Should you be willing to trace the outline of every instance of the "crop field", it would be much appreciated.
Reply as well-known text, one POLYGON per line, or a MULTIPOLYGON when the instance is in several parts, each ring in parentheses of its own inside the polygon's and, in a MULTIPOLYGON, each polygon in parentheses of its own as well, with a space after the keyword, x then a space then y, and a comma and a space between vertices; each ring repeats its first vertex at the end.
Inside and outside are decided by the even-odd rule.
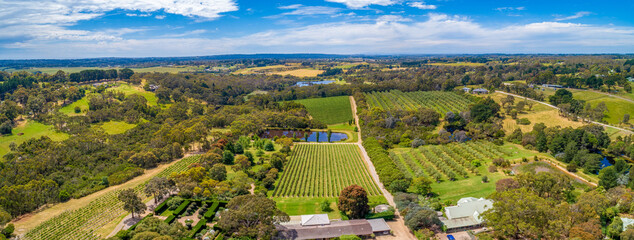
POLYGON ((422 107, 430 108, 444 115, 446 113, 450 111, 457 113, 467 110, 468 107, 471 101, 464 97, 452 92, 427 91, 407 92, 402 92, 398 90, 394 90, 387 92, 379 92, 365 93, 366 101, 370 108, 379 108, 385 110, 391 110, 395 109, 406 110, 415 110, 422 107))
POLYGON ((295 101, 305 106, 308 111, 313 118, 321 122, 329 125, 348 122, 348 121, 353 119, 351 106, 350 101, 348 96, 339 96, 335 97, 317 98, 299 100, 295 101))
MULTIPOLYGON (((115 219, 127 213, 122 208, 123 203, 118 200, 117 196, 120 191, 113 191, 94 200, 86 206, 73 211, 67 211, 44 222, 26 233, 23 239, 75 239, 79 240, 92 239, 102 239, 95 233, 101 228, 115 219)), ((198 162, 199 156, 194 156, 183 159, 160 172, 156 177, 168 177, 171 173, 184 171, 193 163, 198 162)), ((143 196, 143 190, 147 182, 133 187, 136 193, 143 196)))
POLYGON ((288 164, 281 177, 278 185, 276 189, 273 193, 273 197, 333 197, 338 196, 341 190, 346 187, 355 184, 362 186, 368 193, 369 196, 373 196, 382 195, 376 184, 372 179, 361 157, 358 146, 350 144, 299 144, 294 147, 293 153, 288 164))
POLYGON ((419 147, 418 149, 397 150, 390 152, 390 156, 396 164, 399 169, 408 177, 426 177, 434 179, 437 181, 448 180, 466 179, 475 174, 479 170, 470 163, 474 160, 480 160, 483 165, 487 162, 497 158, 502 158, 508 156, 500 147, 488 142, 466 142, 468 143, 443 145, 439 146, 433 145, 419 147))

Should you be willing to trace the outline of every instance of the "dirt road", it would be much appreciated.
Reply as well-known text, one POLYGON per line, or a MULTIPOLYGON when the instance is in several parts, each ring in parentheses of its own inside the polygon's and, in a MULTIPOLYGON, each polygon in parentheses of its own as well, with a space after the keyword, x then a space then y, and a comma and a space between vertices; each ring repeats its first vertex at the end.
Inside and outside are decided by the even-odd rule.
MULTIPOLYGON (((355 99, 350 95, 350 100, 355 123, 357 127, 358 131, 358 140, 355 144, 359 147, 361 154, 362 158, 368 169, 370 174, 379 187, 383 194, 386 199, 390 205, 396 207, 393 197, 380 180, 375 168, 372 163, 367 153, 362 144, 361 129, 359 123, 359 119, 357 113, 357 108, 355 99)), ((403 218, 400 214, 398 210, 396 210, 395 215, 395 221, 388 221, 388 224, 393 232, 393 236, 378 236, 377 239, 416 239, 409 229, 405 225, 403 218)))

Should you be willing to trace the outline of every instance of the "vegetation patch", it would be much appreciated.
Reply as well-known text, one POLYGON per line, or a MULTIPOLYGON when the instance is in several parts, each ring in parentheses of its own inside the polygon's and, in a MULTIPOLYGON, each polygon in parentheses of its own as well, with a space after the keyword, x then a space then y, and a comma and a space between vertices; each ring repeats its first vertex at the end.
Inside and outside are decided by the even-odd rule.
POLYGON ((308 111, 313 118, 325 124, 333 124, 344 123, 349 121, 353 119, 351 107, 350 102, 348 96, 336 96, 338 97, 316 98, 300 100, 295 101, 305 106, 308 111))
POLYGON ((70 136, 68 134, 56 131, 53 126, 47 125, 35 121, 27 120, 29 121, 25 124, 12 129, 12 135, 7 135, 0 137, 0 155, 4 155, 10 151, 10 147, 11 143, 15 143, 17 146, 29 139, 34 138, 39 138, 43 136, 48 137, 54 141, 61 141, 66 139, 70 136))
POLYGON ((103 123, 93 126, 103 130, 107 133, 112 135, 113 134, 118 134, 123 133, 130 129, 134 128, 137 124, 132 124, 121 121, 111 121, 103 123))
POLYGON ((450 111, 455 113, 459 113, 468 109, 469 105, 471 101, 464 97, 452 92, 419 91, 415 92, 402 92, 398 90, 393 90, 388 92, 379 92, 365 93, 366 101, 368 104, 370 109, 377 108, 384 110, 400 109, 401 110, 417 110, 422 107, 432 109, 439 113, 444 114, 450 111))

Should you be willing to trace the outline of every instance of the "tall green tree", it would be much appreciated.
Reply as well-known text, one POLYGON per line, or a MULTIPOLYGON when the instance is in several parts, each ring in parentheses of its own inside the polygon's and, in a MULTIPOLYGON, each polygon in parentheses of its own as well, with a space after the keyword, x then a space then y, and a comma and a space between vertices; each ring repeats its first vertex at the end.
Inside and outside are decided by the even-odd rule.
POLYGON ((241 238, 262 239, 271 239, 277 232, 275 225, 281 222, 285 222, 290 220, 289 216, 277 208, 276 202, 263 196, 251 195, 242 195, 233 198, 226 206, 227 211, 222 212, 220 220, 218 222, 218 226, 233 237, 241 238))
POLYGON ((135 193, 133 189, 127 189, 122 191, 121 191, 118 196, 119 200, 124 203, 123 209, 131 213, 133 218, 134 218, 135 213, 140 214, 146 211, 146 205, 142 202, 141 198, 135 193))

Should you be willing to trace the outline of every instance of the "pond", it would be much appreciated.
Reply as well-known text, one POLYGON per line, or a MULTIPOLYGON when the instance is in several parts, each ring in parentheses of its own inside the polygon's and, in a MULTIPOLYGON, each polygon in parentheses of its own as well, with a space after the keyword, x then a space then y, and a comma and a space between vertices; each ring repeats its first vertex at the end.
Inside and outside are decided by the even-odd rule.
POLYGON ((602 169, 606 167, 614 165, 607 159, 608 158, 604 156, 602 160, 601 161, 601 165, 600 169, 602 169))
MULTIPOLYGON (((308 142, 328 142, 327 136, 327 132, 323 131, 316 132, 310 131, 302 131, 280 130, 267 130, 259 137, 266 138, 270 138, 286 136, 286 137, 291 138, 295 137, 304 140, 304 133, 308 134, 308 142), (319 140, 317 140, 317 133, 319 133, 319 140)), ((335 142, 344 140, 348 139, 348 135, 344 133, 332 132, 331 137, 331 142, 335 142)))
POLYGON ((322 81, 307 81, 297 82, 296 85, 297 86, 301 87, 306 86, 316 85, 325 84, 329 84, 334 82, 336 81, 330 80, 324 80, 322 81))

